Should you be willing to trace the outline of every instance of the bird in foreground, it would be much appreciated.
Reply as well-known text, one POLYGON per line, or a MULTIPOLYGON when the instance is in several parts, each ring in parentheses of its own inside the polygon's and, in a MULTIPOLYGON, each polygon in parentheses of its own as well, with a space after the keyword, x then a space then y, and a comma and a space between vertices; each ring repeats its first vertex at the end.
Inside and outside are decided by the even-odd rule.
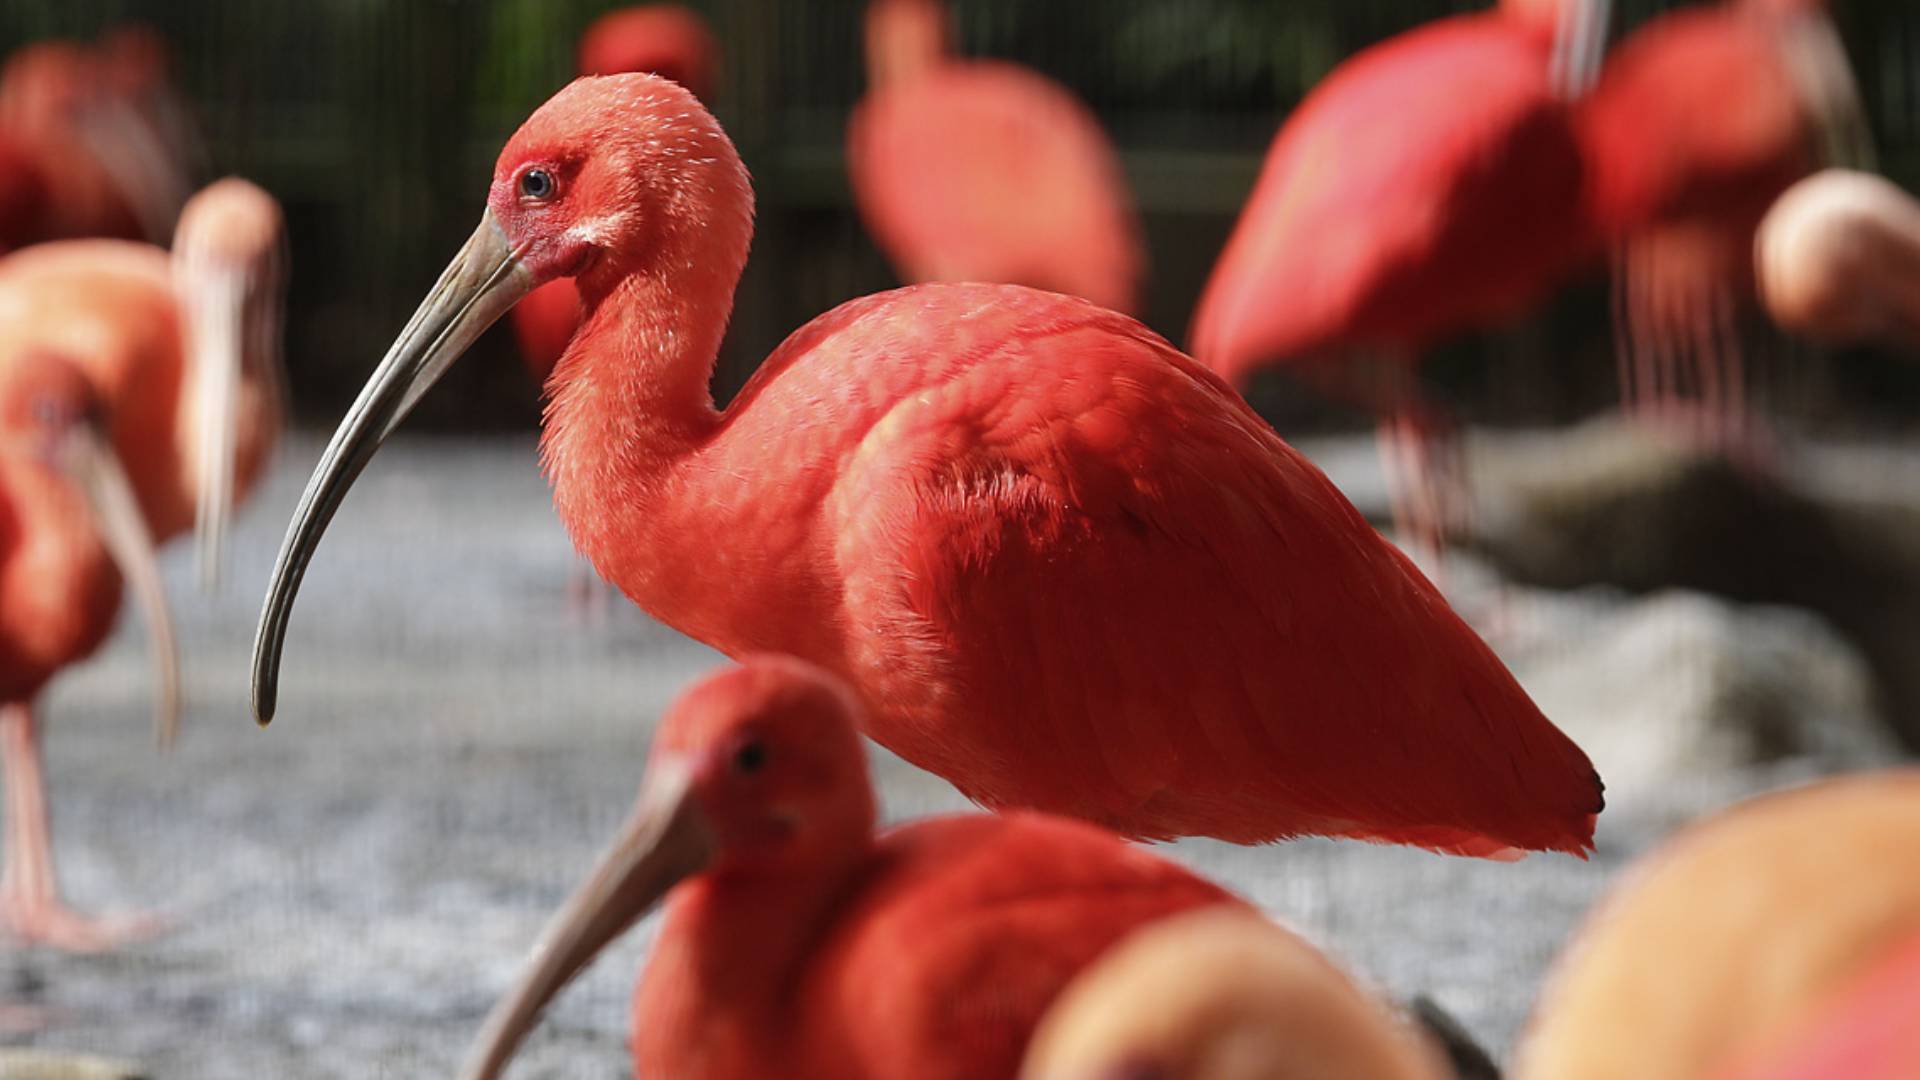
MULTIPOLYGON (((578 74, 595 76, 637 72, 655 74, 679 83, 703 101, 711 101, 718 67, 719 47, 702 16, 676 4, 648 4, 616 9, 595 20, 583 33, 578 46, 578 74)), ((512 324, 523 359, 537 383, 544 384, 579 324, 582 312, 579 295, 571 280, 562 278, 547 283, 524 298, 512 311, 512 324)))
POLYGON ((1614 251, 1617 346, 1622 399, 1631 412, 1728 449, 1754 449, 1757 439, 1748 418, 1743 313, 1752 308, 1754 231, 1775 199, 1793 182, 1822 166, 1870 156, 1858 95, 1846 54, 1820 0, 1727 0, 1684 7, 1657 15, 1624 39, 1611 53, 1591 94, 1579 104, 1576 125, 1587 167, 1585 214, 1614 251))
POLYGON ((1920 200, 1882 176, 1849 170, 1829 168, 1795 184, 1773 204, 1760 226, 1755 243, 1755 271, 1760 298, 1774 323, 1799 336, 1832 345, 1882 344, 1920 351, 1920 200))
POLYGON ((172 253, 144 243, 112 240, 78 240, 42 244, 0 259, 0 367, 37 350, 53 349, 78 361, 115 412, 114 437, 129 468, 152 534, 162 542, 192 527, 198 533, 202 582, 214 582, 232 508, 257 482, 283 421, 284 397, 280 352, 285 233, 280 209, 273 197, 247 181, 229 177, 197 193, 184 210, 172 253))
POLYGON ((1015 283, 1082 297, 1122 313, 1137 313, 1146 259, 1139 221, 1114 147, 1090 110, 1067 89, 1029 68, 1002 61, 958 59, 951 56, 951 17, 943 0, 870 0, 865 28, 869 88, 848 119, 847 161, 856 207, 879 247, 907 282, 972 281, 1015 283))
POLYGON ((636 1075, 708 1080, 732 1077, 1006 1077, 1014 1075, 1034 1026, 1062 987, 1094 958, 1138 926, 1173 913, 1241 902, 1210 882, 1086 824, 1035 814, 942 816, 875 832, 875 803, 856 727, 857 700, 826 672, 787 657, 753 656, 692 686, 670 709, 657 732, 636 811, 586 881, 551 922, 514 989, 495 1007, 461 1074, 467 1080, 498 1077, 546 1003, 601 950, 665 897, 665 916, 634 997, 632 1048, 636 1075))
POLYGON ((847 680, 866 706, 868 734, 989 808, 1032 808, 1085 819, 1137 838, 1206 835, 1248 844, 1315 832, 1495 857, 1532 849, 1584 852, 1603 799, 1589 759, 1541 714, 1502 663, 1399 551, 1379 536, 1316 467, 1280 439, 1229 386, 1132 319, 1073 298, 1011 285, 929 284, 856 299, 810 322, 781 345, 723 413, 707 386, 751 235, 752 187, 726 134, 682 87, 647 75, 577 80, 535 113, 502 151, 482 222, 371 377, 316 466, 278 556, 255 643, 254 714, 271 720, 290 606, 322 532, 357 476, 420 395, 518 298, 547 279, 574 274, 588 315, 554 374, 541 453, 562 522, 601 575, 659 620, 730 655, 785 651, 847 680))
POLYGON ((148 918, 97 919, 70 910, 58 894, 34 699, 58 671, 91 655, 105 639, 118 613, 124 579, 148 618, 158 672, 156 734, 163 747, 173 740, 177 713, 177 662, 153 547, 124 470, 106 434, 104 406, 80 370, 55 354, 42 352, 0 366, 0 770, 5 786, 5 866, 0 881, 0 926, 15 939, 75 950, 99 950, 152 931, 148 918))
MULTIPOLYGON (((1100 956, 1065 989, 1039 1025, 1020 1071, 1021 1080, 1407 1080, 1449 1080, 1489 1074, 1457 1072, 1443 1042, 1412 1018, 1401 1016, 1360 986, 1311 943, 1250 910, 1221 906, 1170 916, 1138 930, 1100 956)), ((1485 1063, 1485 1053, 1469 1045, 1467 1051, 1485 1063)))
POLYGON ((1303 365, 1301 373, 1376 415, 1382 458, 1394 486, 1395 529, 1436 560, 1466 512, 1464 480, 1454 424, 1420 388, 1416 367, 1422 351, 1455 335, 1508 323, 1542 302, 1599 250, 1579 213, 1582 167, 1568 108, 1588 80, 1604 27, 1605 4, 1585 0, 1509 4, 1497 9, 1441 18, 1349 57, 1312 90, 1282 126, 1194 314, 1194 357, 1236 382, 1273 364, 1303 365))
MULTIPOLYGON (((1557 963, 1518 1051, 1515 1074, 1521 1078, 1682 1080, 1723 1075, 1744 1064, 1781 1060, 1803 1024, 1835 1018, 1826 1009, 1870 981, 1914 999, 1914 946, 1920 934, 1920 770, 1906 769, 1843 777, 1753 799, 1688 828, 1652 855, 1594 910, 1557 963)), ((1854 1077, 1881 1075, 1865 1069, 1824 1075, 1854 1077)))
POLYGON ((1920 1075, 1920 987, 1920 933, 1915 933, 1870 966, 1866 974, 1850 981, 1802 1022, 1790 1025, 1780 1037, 1727 1072, 1726 1080, 1907 1080, 1920 1075))

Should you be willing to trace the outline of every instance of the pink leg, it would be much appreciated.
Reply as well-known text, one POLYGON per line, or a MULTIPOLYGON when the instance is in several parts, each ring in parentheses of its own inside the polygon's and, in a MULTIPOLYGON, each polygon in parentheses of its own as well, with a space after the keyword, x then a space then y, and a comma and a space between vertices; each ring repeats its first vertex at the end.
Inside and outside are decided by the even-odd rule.
POLYGON ((36 721, 29 705, 15 703, 0 706, 0 775, 4 775, 6 808, 4 873, 0 875, 0 925, 16 939, 71 951, 102 951, 158 932, 159 922, 150 918, 93 919, 70 910, 59 897, 54 867, 43 774, 36 721))
POLYGON ((1457 488, 1461 485, 1462 462, 1457 458, 1458 447, 1449 430, 1424 415, 1417 404, 1397 409, 1376 425, 1376 436, 1388 477, 1395 528, 1420 555, 1437 584, 1443 584, 1444 551, 1450 530, 1456 525, 1457 488))
POLYGON ((609 609, 609 598, 613 591, 611 586, 602 580, 583 557, 576 556, 569 572, 567 586, 568 610, 577 622, 590 626, 599 626, 605 623, 609 609))

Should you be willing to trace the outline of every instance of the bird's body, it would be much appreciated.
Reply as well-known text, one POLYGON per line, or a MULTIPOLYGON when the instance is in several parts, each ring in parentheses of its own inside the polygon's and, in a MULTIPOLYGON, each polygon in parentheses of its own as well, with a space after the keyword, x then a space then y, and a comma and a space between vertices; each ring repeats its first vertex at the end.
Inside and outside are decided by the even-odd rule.
POLYGON ((1515 317, 1545 297, 1561 278, 1590 254, 1590 240, 1577 216, 1582 171, 1566 110, 1549 77, 1550 37, 1503 11, 1443 18, 1362 51, 1346 61, 1314 89, 1284 124, 1195 314, 1194 354, 1227 377, 1241 378, 1257 366, 1285 361, 1311 361, 1349 350, 1372 350, 1406 357, 1441 338, 1515 317))
POLYGON ((1065 88, 1030 69, 1006 62, 955 59, 945 55, 944 6, 936 0, 874 0, 869 10, 868 44, 872 85, 848 122, 848 168, 857 207, 878 244, 905 280, 1008 282, 1082 297, 1127 314, 1137 311, 1145 261, 1141 231, 1114 148, 1091 111, 1065 88))
POLYGON ((1217 886, 1084 823, 1031 814, 944 816, 874 833, 875 805, 856 728, 857 702, 826 673, 783 656, 754 656, 691 687, 661 721, 636 816, 546 935, 520 985, 495 1011, 469 1077, 494 1076, 547 997, 664 893, 667 910, 634 998, 633 1051, 637 1074, 704 1080, 777 1076, 958 1078, 1014 1075, 1034 1026, 1066 982, 1128 932, 1172 913, 1242 903, 1217 886))
POLYGON ((1251 911, 1218 906, 1166 918, 1141 929, 1105 953, 1066 989, 1036 1032, 1019 1075, 1024 1080, 1113 1080, 1122 1076, 1163 1080, 1462 1080, 1448 1070, 1438 1043, 1395 1014, 1308 941, 1251 911))
POLYGON ((159 731, 163 744, 172 738, 175 661, 152 549, 127 482, 100 424, 99 399, 82 371, 54 352, 41 351, 13 359, 0 373, 0 768, 5 786, 5 870, 0 879, 0 927, 19 939, 73 949, 96 950, 148 931, 146 920, 98 920, 73 912, 59 899, 34 701, 57 672, 90 656, 107 637, 119 612, 124 571, 153 622, 156 656, 161 667, 159 731))
POLYGON ((1881 343, 1920 351, 1920 200, 1881 176, 1831 168, 1801 181, 1780 197, 1769 210, 1755 239, 1755 262, 1758 291, 1769 315, 1779 326, 1814 340, 1837 345, 1881 343))
POLYGON ((257 482, 281 426, 284 408, 278 376, 279 215, 270 197, 240 180, 217 183, 189 204, 174 253, 141 242, 97 239, 43 243, 0 260, 0 365, 39 350, 59 351, 81 366, 114 412, 114 438, 124 453, 152 533, 162 542, 200 523, 212 503, 217 524, 224 524, 225 505, 243 496, 257 482))
POLYGON ((1920 936, 1919 932, 1870 963, 1866 971, 1852 979, 1809 1016, 1786 1029, 1764 1052, 1753 1053, 1746 1062, 1723 1073, 1726 1080, 1909 1080, 1920 1073, 1920 988, 1920 936))
POLYGON ((635 998, 635 1070, 642 1076, 757 1078, 778 1075, 967 1077, 1012 1075, 1040 1016, 1070 978, 1133 928, 1171 913, 1233 901, 1223 890, 1090 826, 1041 814, 933 817, 885 831, 864 849, 844 852, 845 864, 730 880, 718 873, 690 882, 672 897, 635 998))
POLYGON ((1396 524, 1436 557, 1464 512, 1451 423, 1425 399, 1413 370, 1423 350, 1456 334, 1501 325, 1542 302, 1596 252, 1593 238, 1579 214, 1583 168, 1553 64, 1555 21, 1529 8, 1475 13, 1439 19, 1362 51, 1337 67, 1284 123, 1196 309, 1192 337, 1195 356, 1230 379, 1243 380, 1259 367, 1285 362, 1376 414, 1395 491, 1396 524))
MULTIPOLYGON (((1600 904, 1571 941, 1543 991, 1516 1058, 1515 1076, 1583 1080, 1629 1076, 1655 1080, 1744 1075, 1728 1071, 1741 1062, 1779 1062, 1807 1024, 1865 980, 1902 971, 1884 990, 1912 992, 1913 944, 1920 933, 1920 861, 1913 858, 1915 836, 1920 835, 1920 771, 1909 769, 1846 776, 1750 800, 1689 827, 1648 858, 1600 904)), ((1845 1070, 1830 1076, 1872 1076, 1845 1070)))
POLYGON ((1500 662, 1407 559, 1374 532, 1324 475, 1276 436, 1226 384, 1131 319, 1074 298, 1008 285, 926 284, 854 301, 807 324, 781 346, 725 412, 715 410, 707 386, 751 233, 751 187, 723 132, 671 83, 631 76, 577 82, 529 120, 504 151, 487 221, 369 385, 316 471, 283 548, 260 628, 255 707, 266 718, 292 590, 325 522, 380 438, 483 323, 557 267, 575 267, 586 319, 553 376, 543 456, 563 523, 601 573, 659 619, 728 653, 787 650, 848 680, 870 712, 869 734, 992 808, 1028 807, 1094 820, 1133 836, 1209 835, 1247 843, 1317 832, 1492 856, 1520 849, 1584 850, 1602 799, 1587 757, 1543 717, 1500 662), (515 188, 576 139, 612 129, 648 139, 571 168, 566 206, 522 198, 515 188), (632 206, 594 201, 635 177, 647 196, 632 206))

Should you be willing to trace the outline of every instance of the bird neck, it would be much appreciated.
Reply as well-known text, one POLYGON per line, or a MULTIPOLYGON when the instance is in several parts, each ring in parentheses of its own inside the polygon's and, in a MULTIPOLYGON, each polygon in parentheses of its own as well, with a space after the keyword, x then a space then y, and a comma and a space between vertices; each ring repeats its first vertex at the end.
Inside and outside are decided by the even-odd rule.
POLYGON ((629 518, 654 519, 680 464, 712 439, 719 422, 709 385, 731 303, 734 279, 695 266, 673 276, 648 272, 629 275, 598 292, 582 281, 583 323, 555 368, 542 443, 543 466, 554 488, 556 508, 578 546, 609 580, 619 580, 616 560, 633 537, 626 526, 629 518))
POLYGON ((942 0, 875 0, 868 8, 866 19, 866 53, 870 89, 907 81, 931 71, 945 59, 950 50, 950 15, 942 0))
POLYGON ((682 885, 670 899, 662 929, 651 951, 636 999, 634 1047, 637 1058, 653 1066, 645 1075, 687 1075, 688 1055, 699 1056, 695 1048, 725 1045, 742 1033, 775 1053, 796 1033, 789 1028, 816 950, 831 937, 831 924, 874 860, 871 840, 839 861, 790 870, 768 868, 707 873, 682 885))

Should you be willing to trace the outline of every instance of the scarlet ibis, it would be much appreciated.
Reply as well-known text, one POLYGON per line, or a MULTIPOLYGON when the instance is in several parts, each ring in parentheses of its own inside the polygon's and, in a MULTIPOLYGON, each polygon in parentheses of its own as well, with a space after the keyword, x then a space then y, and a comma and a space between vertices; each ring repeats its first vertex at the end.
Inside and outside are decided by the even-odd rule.
POLYGON ((632 1048, 637 1074, 650 1077, 1006 1077, 1014 1074, 1035 1023, 1068 979, 1132 929, 1170 913, 1240 902, 1220 888, 1086 824, 1030 814, 937 816, 875 834, 875 805, 854 720, 860 707, 850 692, 825 672, 787 657, 762 655, 696 683, 672 706, 656 735, 637 809, 589 878, 553 919, 514 989, 494 1009, 462 1075, 470 1080, 497 1076, 548 1000, 596 954, 665 896, 667 912, 634 998, 632 1048))
POLYGON ((171 145, 148 111, 154 86, 145 82, 142 97, 129 96, 126 85, 116 83, 115 66, 124 56, 68 41, 41 41, 14 52, 0 71, 0 131, 21 151, 46 192, 46 216, 33 236, 21 239, 1 238, 7 247, 44 237, 104 236, 166 238, 186 194, 185 167, 178 147, 171 145))
POLYGON ((0 921, 14 937, 69 949, 96 950, 150 930, 149 919, 94 919, 69 910, 58 894, 33 700, 58 671, 94 653, 111 628, 119 608, 124 575, 148 617, 159 674, 156 731, 163 746, 173 739, 177 710, 177 665, 153 547, 119 459, 105 435, 103 406, 77 366, 42 351, 0 366, 0 557, 0 761, 6 792, 5 870, 0 879, 0 921))
POLYGON ((1624 400, 1631 409, 1654 418, 1698 421, 1696 434, 1733 447, 1751 442, 1746 423, 1744 358, 1738 316, 1751 302, 1753 234, 1767 208, 1787 186, 1828 160, 1858 158, 1867 152, 1858 99, 1844 51, 1818 0, 1733 0, 1677 9, 1652 19, 1622 41, 1609 57, 1594 90, 1580 105, 1576 123, 1588 165, 1587 214, 1615 248, 1620 375, 1624 400), (1677 408, 1691 398, 1700 409, 1677 408))
POLYGON ((1920 350, 1920 200, 1883 177, 1849 170, 1830 168, 1799 182, 1774 203, 1763 220, 1754 243, 1759 296, 1775 323, 1808 338, 1838 344, 1881 342, 1920 350))
POLYGON ((1542 301, 1598 249, 1579 212, 1583 165, 1566 104, 1586 80, 1591 63, 1556 66, 1556 51, 1590 53, 1606 5, 1570 0, 1564 3, 1512 3, 1501 9, 1443 18, 1372 46, 1347 59, 1309 93, 1276 135, 1254 189, 1199 301, 1192 336, 1195 357, 1229 378, 1242 379, 1261 366, 1285 362, 1376 413, 1384 462, 1395 485, 1395 524, 1435 557, 1464 508, 1452 424, 1421 393, 1413 366, 1423 348, 1452 335, 1509 321, 1542 301))
MULTIPOLYGON (((647 4, 613 10, 593 22, 582 35, 578 49, 578 74, 605 75, 636 72, 651 73, 674 80, 704 101, 710 101, 718 66, 719 48, 704 20, 695 12, 676 4, 647 4)), ((581 321, 580 298, 571 280, 562 278, 546 283, 513 308, 512 322, 523 358, 536 381, 543 385, 581 321)))
POLYGON ((1920 770, 1908 769, 1838 778, 1752 800, 1686 829, 1643 862, 1589 917, 1552 973, 1518 1053, 1515 1075, 1563 1080, 1629 1076, 1654 1080, 1718 1076, 1741 1060, 1777 1058, 1784 1035, 1857 983, 1902 957, 1911 980, 1912 943, 1920 931, 1920 861, 1913 857, 1920 830, 1920 770))
POLYGON ((1249 843, 1314 832, 1490 856, 1525 849, 1585 850, 1603 799, 1591 762, 1541 714, 1504 666, 1405 557, 1373 531, 1320 470, 1282 441, 1226 384, 1133 320, 1079 299, 1006 284, 926 284, 854 300, 808 323, 774 353, 725 412, 715 410, 707 385, 751 236, 752 186, 725 132, 684 88, 651 76, 578 79, 533 114, 500 155, 483 219, 371 377, 316 466, 280 551, 255 642, 254 714, 271 720, 290 604, 327 522, 386 436, 483 329, 540 282, 573 274, 586 304, 585 321, 553 375, 542 454, 563 523, 599 572, 655 618, 728 654, 791 652, 846 678, 868 707, 868 734, 990 808, 1036 808, 1102 823, 1132 837, 1207 835, 1249 843))
POLYGON ((1920 1074, 1920 1006, 1920 934, 1914 934, 1807 1017, 1727 1073, 1727 1080, 1903 1080, 1920 1074))
POLYGON ((871 0, 865 25, 869 88, 848 122, 847 160, 856 206, 878 245, 907 281, 976 281, 1017 283, 1082 297, 1123 314, 1136 311, 1146 262, 1140 228, 1115 150, 1090 110, 1067 89, 1026 67, 998 61, 951 58, 949 16, 944 0, 871 0))
POLYGON ((278 203, 248 181, 230 178, 207 187, 184 210, 172 255, 148 244, 109 240, 76 240, 37 245, 0 260, 0 365, 22 353, 52 347, 76 359, 116 410, 114 437, 129 465, 150 528, 161 541, 198 525, 203 579, 212 580, 231 506, 256 481, 278 432, 284 410, 279 351, 283 264, 283 225, 278 203))
POLYGON ((1394 1014, 1307 941, 1254 913, 1237 908, 1214 907, 1172 916, 1145 926, 1105 952, 1066 988, 1037 1028, 1020 1073, 1022 1080, 1110 1080, 1143 1076, 1161 1080, 1455 1080, 1438 1047, 1426 1034, 1394 1014))

